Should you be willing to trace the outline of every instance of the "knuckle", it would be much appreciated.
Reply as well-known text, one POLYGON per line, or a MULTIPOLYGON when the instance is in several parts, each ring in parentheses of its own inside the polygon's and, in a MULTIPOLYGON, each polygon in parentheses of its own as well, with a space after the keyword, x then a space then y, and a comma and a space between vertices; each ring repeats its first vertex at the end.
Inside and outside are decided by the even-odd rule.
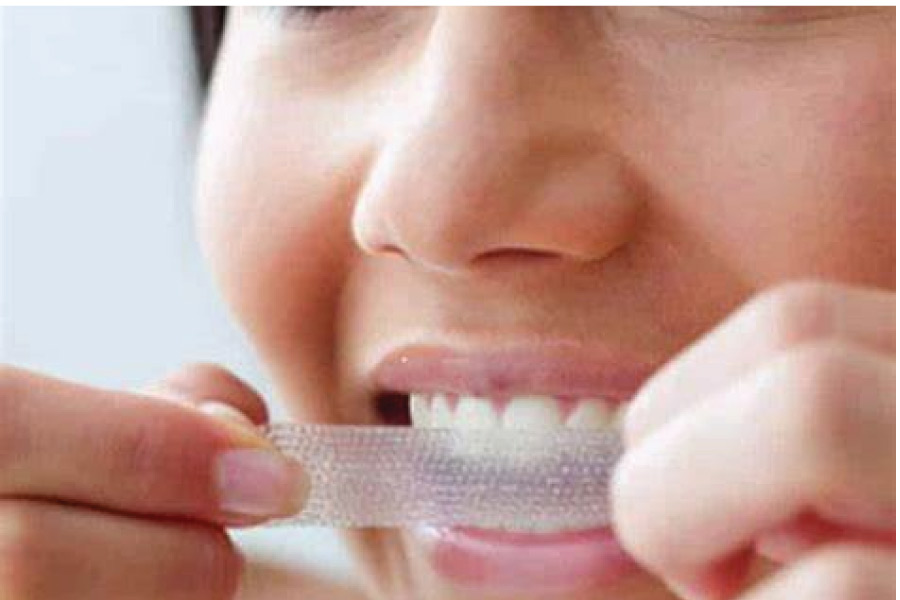
POLYGON ((786 364, 786 376, 788 383, 790 397, 797 400, 797 407, 802 417, 814 417, 818 420, 832 421, 828 417, 835 415, 839 417, 844 416, 848 403, 848 396, 855 391, 855 387, 860 384, 855 349, 848 344, 832 342, 804 345, 790 356, 786 364))
POLYGON ((110 441, 105 442, 104 456, 109 457, 106 463, 111 479, 129 482, 123 493, 132 502, 145 506, 166 507, 181 514, 208 510, 213 502, 212 465, 214 450, 222 444, 221 432, 207 418, 185 409, 171 406, 160 406, 153 416, 131 421, 110 441))
POLYGON ((43 529, 38 510, 23 502, 7 501, 0 504, 0 598, 12 600, 31 600, 39 597, 40 583, 42 576, 40 572, 42 547, 41 537, 43 529))
POLYGON ((148 420, 139 423, 129 435, 123 437, 116 451, 122 459, 122 463, 125 469, 136 474, 147 473, 158 467, 159 459, 165 447, 165 430, 157 425, 155 421, 148 420))
POLYGON ((128 481, 133 493, 137 497, 151 497, 158 498, 165 494, 172 481, 188 482, 188 478, 181 476, 190 472, 191 445, 198 440, 185 439, 180 433, 179 428, 161 420, 146 420, 136 424, 129 434, 121 437, 115 450, 116 456, 115 467, 119 472, 114 475, 128 481))
POLYGON ((892 579, 885 566, 886 558, 877 550, 860 546, 849 546, 845 547, 833 547, 817 551, 799 567, 802 584, 807 597, 825 600, 858 600, 880 598, 892 579))
POLYGON ((771 338, 772 344, 779 349, 813 340, 830 336, 835 332, 836 314, 836 289, 834 285, 815 281, 801 281, 784 284, 762 293, 755 304, 758 311, 763 333, 771 338))
POLYGON ((785 438, 796 443, 795 451, 803 457, 805 473, 822 482, 837 481, 835 477, 844 466, 841 453, 856 421, 855 414, 859 411, 860 394, 866 387, 867 372, 864 361, 859 360, 859 349, 850 344, 834 342, 819 342, 803 346, 791 355, 785 363, 784 408, 788 414, 785 421, 789 430, 785 438))

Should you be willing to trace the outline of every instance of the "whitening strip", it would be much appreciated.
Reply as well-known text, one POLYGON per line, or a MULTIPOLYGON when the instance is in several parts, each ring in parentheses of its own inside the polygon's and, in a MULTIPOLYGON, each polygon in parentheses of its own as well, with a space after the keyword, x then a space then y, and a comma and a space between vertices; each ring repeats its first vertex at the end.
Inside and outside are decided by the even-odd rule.
POLYGON ((468 526, 524 532, 559 531, 603 526, 609 522, 608 485, 614 464, 623 450, 619 432, 566 429, 532 430, 472 430, 285 424, 267 426, 266 435, 284 453, 302 463, 311 479, 311 494, 302 513, 275 523, 344 527, 394 527, 418 524, 468 526))

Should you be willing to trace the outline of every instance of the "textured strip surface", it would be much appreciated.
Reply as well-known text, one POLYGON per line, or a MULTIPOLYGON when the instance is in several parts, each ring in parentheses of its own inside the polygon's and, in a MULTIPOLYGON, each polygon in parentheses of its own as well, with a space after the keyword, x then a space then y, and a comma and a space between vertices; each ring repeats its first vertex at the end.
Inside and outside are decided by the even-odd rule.
POLYGON ((304 510, 295 517, 275 523, 353 527, 393 527, 424 523, 435 525, 461 525, 515 531, 552 531, 602 526, 608 522, 607 489, 612 469, 623 448, 618 433, 563 429, 543 431, 523 430, 463 430, 319 425, 273 424, 266 429, 267 435, 278 448, 304 465, 312 480, 311 495, 304 510))

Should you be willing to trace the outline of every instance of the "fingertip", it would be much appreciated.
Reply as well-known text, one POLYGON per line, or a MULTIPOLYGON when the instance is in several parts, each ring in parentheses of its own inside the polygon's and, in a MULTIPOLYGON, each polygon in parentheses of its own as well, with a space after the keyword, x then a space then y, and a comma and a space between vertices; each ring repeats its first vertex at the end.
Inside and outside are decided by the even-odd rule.
POLYGON ((268 412, 263 398, 251 385, 230 371, 216 364, 204 362, 196 362, 183 365, 152 386, 153 390, 159 393, 171 395, 199 406, 212 399, 221 404, 231 406, 245 416, 252 424, 259 425, 268 422, 268 412))
POLYGON ((741 589, 745 586, 753 559, 752 552, 748 550, 739 552, 710 567, 701 574, 671 578, 664 577, 665 584, 683 600, 726 600, 735 597, 741 589))
POLYGON ((197 406, 198 410, 217 419, 242 427, 249 428, 255 430, 257 425, 244 413, 230 405, 216 400, 201 400, 197 406))
POLYGON ((622 419, 622 430, 623 441, 626 448, 634 448, 644 436, 645 427, 643 421, 644 406, 645 402, 643 393, 639 392, 626 407, 622 419))
POLYGON ((237 449, 221 453, 216 459, 215 478, 219 506, 223 514, 236 520, 238 524, 244 524, 248 520, 260 520, 290 516, 300 511, 305 504, 309 491, 309 478, 300 464, 271 450, 257 449, 237 449))

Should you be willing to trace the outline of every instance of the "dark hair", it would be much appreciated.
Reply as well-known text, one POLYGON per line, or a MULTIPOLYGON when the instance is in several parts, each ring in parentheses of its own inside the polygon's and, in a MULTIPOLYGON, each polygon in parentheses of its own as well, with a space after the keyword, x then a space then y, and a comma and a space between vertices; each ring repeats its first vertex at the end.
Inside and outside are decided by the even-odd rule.
POLYGON ((189 8, 192 29, 194 53, 201 86, 205 90, 209 83, 215 63, 226 21, 227 7, 223 6, 194 6, 189 8))

